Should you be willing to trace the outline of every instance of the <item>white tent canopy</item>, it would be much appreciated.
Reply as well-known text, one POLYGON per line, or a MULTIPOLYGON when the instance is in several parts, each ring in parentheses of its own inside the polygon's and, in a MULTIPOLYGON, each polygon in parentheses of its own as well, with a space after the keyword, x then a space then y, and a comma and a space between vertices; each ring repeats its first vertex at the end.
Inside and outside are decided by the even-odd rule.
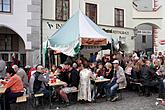
POLYGON ((59 50, 63 53, 69 56, 74 56, 78 51, 76 53, 75 49, 77 49, 77 51, 80 47, 80 45, 101 45, 99 46, 106 45, 108 40, 110 43, 111 41, 111 37, 99 27, 91 20, 85 15, 80 11, 79 11, 69 19, 58 31, 48 38, 49 43, 49 47, 54 50, 59 50))

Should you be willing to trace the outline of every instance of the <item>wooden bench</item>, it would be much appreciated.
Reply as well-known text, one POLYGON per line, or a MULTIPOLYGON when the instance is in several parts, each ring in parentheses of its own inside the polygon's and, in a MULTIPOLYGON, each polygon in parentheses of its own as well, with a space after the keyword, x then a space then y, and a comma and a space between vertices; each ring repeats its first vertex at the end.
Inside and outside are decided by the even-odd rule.
POLYGON ((77 101, 78 94, 79 90, 77 89, 68 94, 69 100, 74 103, 78 102, 77 101))
POLYGON ((38 103, 37 105, 37 100, 38 98, 42 98, 41 101, 42 99, 42 106, 43 104, 43 99, 44 94, 42 93, 35 93, 37 94, 33 94, 34 104, 33 102, 34 106, 33 106, 36 110, 37 108, 38 103))
POLYGON ((142 91, 143 85, 142 83, 138 82, 130 82, 130 84, 137 85, 138 93, 139 97, 140 96, 142 91))
POLYGON ((45 95, 42 93, 37 93, 39 94, 34 94, 34 96, 35 98, 39 97, 43 97, 45 95))
POLYGON ((123 87, 118 89, 119 97, 119 98, 117 99, 122 100, 123 96, 122 95, 123 90, 127 87, 123 87))
POLYGON ((12 103, 11 106, 12 110, 26 110, 27 108, 27 102, 26 104, 27 100, 27 96, 19 96, 21 97, 17 97, 16 102, 17 103, 12 103))
POLYGON ((27 96, 19 96, 21 97, 17 97, 16 103, 28 102, 27 101, 27 96))

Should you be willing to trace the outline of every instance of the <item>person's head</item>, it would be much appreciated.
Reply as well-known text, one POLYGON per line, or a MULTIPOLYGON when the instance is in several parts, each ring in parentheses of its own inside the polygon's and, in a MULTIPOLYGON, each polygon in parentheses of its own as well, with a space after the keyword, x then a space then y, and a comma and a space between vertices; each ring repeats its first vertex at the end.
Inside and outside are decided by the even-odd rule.
POLYGON ((83 64, 83 68, 89 68, 89 64, 87 63, 85 64, 83 64))
POLYGON ((162 52, 159 52, 158 55, 161 56, 162 56, 162 52))
POLYGON ((79 67, 78 66, 77 63, 73 63, 72 67, 75 68, 79 67))
POLYGON ((56 71, 56 66, 54 65, 51 66, 51 71, 54 72, 56 71))
POLYGON ((15 75, 16 73, 12 67, 8 67, 6 70, 7 76, 7 78, 9 78, 15 75))
POLYGON ((90 65, 90 68, 95 68, 97 64, 95 63, 97 62, 92 62, 94 63, 90 63, 89 67, 90 65))
POLYGON ((132 67, 133 66, 133 62, 131 61, 127 61, 126 63, 127 67, 132 67))
POLYGON ((84 68, 83 65, 84 64, 78 64, 77 70, 80 71, 84 68))
POLYGON ((98 55, 98 52, 95 52, 95 55, 98 55))
POLYGON ((150 60, 146 60, 145 65, 146 63, 146 66, 150 67, 151 63, 150 60))
POLYGON ((158 59, 154 61, 154 66, 157 67, 159 66, 159 62, 158 59))
POLYGON ((119 65, 119 61, 117 60, 115 60, 112 62, 115 69, 118 69, 119 65))
POLYGON ((36 66, 36 71, 42 73, 44 73, 44 67, 40 64, 36 66))
POLYGON ((71 63, 70 63, 66 61, 64 63, 64 68, 65 70, 69 70, 71 67, 72 66, 71 63))
POLYGON ((98 69, 103 69, 103 65, 100 61, 100 63, 98 63, 98 69))
POLYGON ((112 64, 108 62, 105 64, 106 69, 112 69, 112 64))
POLYGON ((19 67, 17 65, 13 65, 12 67, 16 73, 19 69, 19 67))
POLYGON ((90 53, 90 57, 94 56, 93 55, 93 53, 90 53))

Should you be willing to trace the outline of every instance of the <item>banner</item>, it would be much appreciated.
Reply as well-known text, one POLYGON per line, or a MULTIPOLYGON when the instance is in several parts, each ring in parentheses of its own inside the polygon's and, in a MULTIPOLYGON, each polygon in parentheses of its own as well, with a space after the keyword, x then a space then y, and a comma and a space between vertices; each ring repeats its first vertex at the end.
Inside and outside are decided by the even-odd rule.
POLYGON ((81 45, 86 45, 87 47, 87 45, 100 46, 107 45, 107 39, 103 39, 102 37, 102 39, 94 38, 81 38, 81 45))

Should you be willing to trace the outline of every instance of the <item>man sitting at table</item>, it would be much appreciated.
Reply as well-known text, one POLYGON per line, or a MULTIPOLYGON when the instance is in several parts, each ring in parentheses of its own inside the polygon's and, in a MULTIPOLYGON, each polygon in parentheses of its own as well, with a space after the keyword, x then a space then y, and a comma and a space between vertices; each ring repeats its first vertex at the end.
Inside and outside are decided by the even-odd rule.
MULTIPOLYGON (((59 93, 60 95, 64 100, 67 104, 68 106, 69 104, 69 100, 67 95, 68 93, 72 93, 73 91, 77 90, 79 83, 79 73, 76 68, 73 68, 69 62, 64 62, 65 66, 64 69, 65 67, 65 72, 64 72, 66 76, 67 74, 68 79, 67 77, 68 80, 66 80, 67 85, 65 85, 65 87, 60 90, 59 93)), ((61 79, 62 79, 63 76, 62 75, 58 78, 61 79)))
POLYGON ((36 68, 36 72, 34 74, 35 80, 34 78, 33 90, 34 94, 39 93, 43 93, 45 97, 48 97, 49 96, 49 92, 47 88, 46 87, 46 83, 50 82, 49 81, 49 78, 48 78, 43 75, 44 73, 44 67, 41 65, 37 65, 36 68))
POLYGON ((107 100, 114 101, 118 98, 117 94, 116 96, 117 90, 118 89, 126 87, 126 83, 127 84, 123 68, 119 65, 119 61, 118 60, 114 60, 113 62, 114 70, 113 77, 110 83, 106 85, 107 99, 107 100))
MULTIPOLYGON (((2 84, 4 84, 4 88, 6 88, 6 90, 4 94, 5 95, 5 110, 11 110, 10 105, 11 103, 15 103, 17 98, 18 97, 22 96, 24 92, 23 85, 23 83, 21 79, 16 73, 13 68, 9 67, 7 69, 7 78, 9 78, 9 81, 5 82, 7 81, 1 81, 2 84)), ((2 102, 1 105, 1 110, 4 110, 4 105, 2 102)))

